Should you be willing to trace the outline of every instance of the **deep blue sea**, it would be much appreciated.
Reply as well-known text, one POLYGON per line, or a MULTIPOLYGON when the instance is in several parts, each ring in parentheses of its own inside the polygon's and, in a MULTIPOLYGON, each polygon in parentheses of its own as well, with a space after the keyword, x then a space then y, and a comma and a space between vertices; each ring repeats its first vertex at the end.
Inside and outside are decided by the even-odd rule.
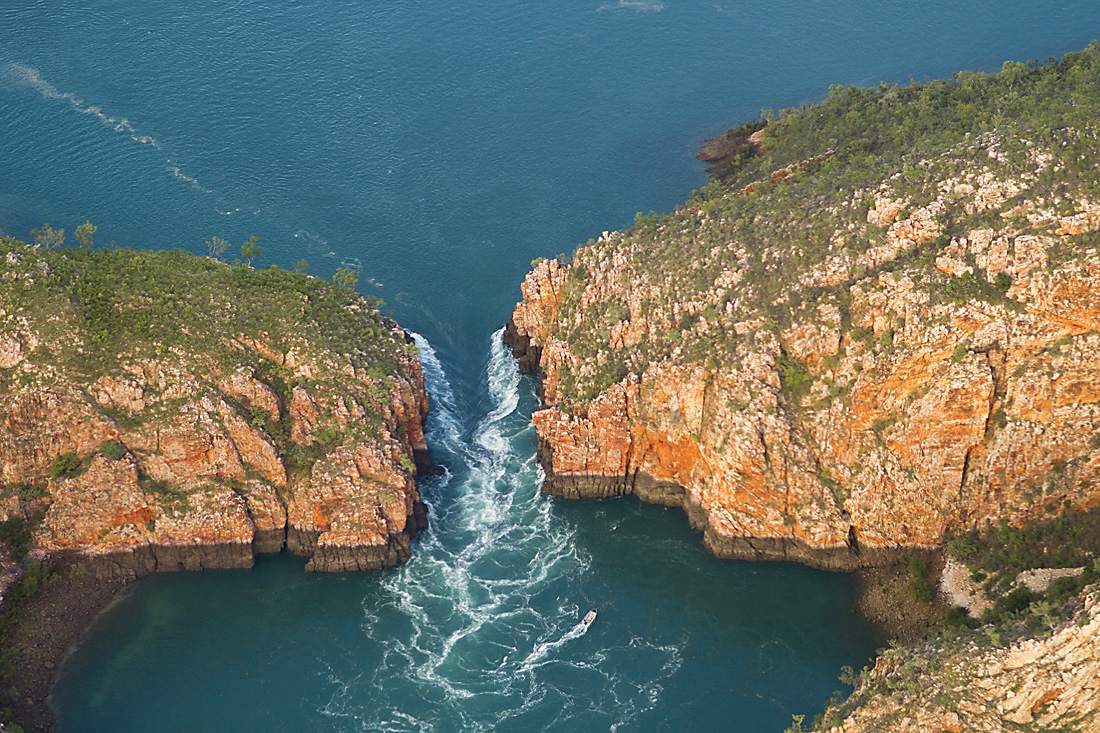
POLYGON ((51 698, 61 731, 780 731, 796 713, 820 712, 843 665, 862 666, 882 642, 853 611, 851 579, 788 565, 719 562, 707 556, 680 512, 626 501, 564 503, 540 495, 532 427, 533 386, 496 342, 533 257, 551 256, 632 221, 636 211, 669 210, 706 180, 695 153, 702 139, 761 113, 820 100, 831 83, 865 85, 944 76, 958 69, 997 70, 1005 60, 1043 59, 1081 48, 1100 33, 1096 0, 1068 0, 1050 5, 1019 0, 589 0, 193 1, 187 2, 4 0, 0 5, 0 231, 23 237, 44 221, 71 231, 87 218, 97 225, 99 244, 205 252, 204 241, 216 235, 238 244, 255 234, 264 248, 258 266, 308 260, 311 273, 328 278, 340 266, 361 269, 360 291, 383 298, 403 325, 418 333, 432 398, 428 440, 448 475, 422 484, 432 517, 408 564, 376 575, 307 575, 296 557, 261 558, 255 569, 153 577, 129 587, 64 664, 51 698), (586 634, 576 624, 591 606, 601 614, 586 634))

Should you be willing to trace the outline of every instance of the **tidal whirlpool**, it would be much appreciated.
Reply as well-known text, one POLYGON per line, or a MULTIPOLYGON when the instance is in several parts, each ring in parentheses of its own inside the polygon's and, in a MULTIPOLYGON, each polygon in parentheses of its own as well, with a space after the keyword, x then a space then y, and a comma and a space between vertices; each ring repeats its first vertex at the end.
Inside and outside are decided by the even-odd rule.
POLYGON ((335 680, 341 690, 324 710, 327 715, 363 718, 367 729, 452 730, 531 730, 536 719, 578 729, 619 727, 655 705, 663 681, 681 665, 676 644, 661 644, 634 634, 589 639, 582 646, 578 619, 596 599, 577 594, 574 583, 590 571, 591 558, 576 542, 571 528, 553 519, 551 505, 530 488, 539 485, 539 470, 529 446, 535 435, 527 414, 520 410, 520 376, 499 338, 495 333, 486 375, 492 410, 469 430, 463 430, 449 385, 431 346, 418 336, 427 382, 438 407, 429 421, 429 437, 459 473, 445 476, 438 487, 427 487, 432 522, 448 531, 429 535, 419 546, 416 561, 386 576, 383 583, 390 596, 380 607, 368 609, 363 631, 371 643, 385 649, 385 662, 355 682, 335 680), (384 704, 367 712, 344 687, 349 684, 377 690, 409 689, 406 693, 442 700, 439 709, 415 717, 384 704), (461 493, 451 500, 441 500, 451 481, 463 482, 461 493), (390 632, 396 617, 412 621, 405 635, 390 632), (562 655, 570 642, 579 642, 562 655))

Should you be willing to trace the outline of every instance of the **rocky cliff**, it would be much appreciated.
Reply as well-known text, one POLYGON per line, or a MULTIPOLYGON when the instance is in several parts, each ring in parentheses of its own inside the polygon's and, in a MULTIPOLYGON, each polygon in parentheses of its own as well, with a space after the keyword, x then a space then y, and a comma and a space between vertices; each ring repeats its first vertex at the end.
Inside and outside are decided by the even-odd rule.
POLYGON ((945 534, 1005 521, 1017 524, 1093 506, 1100 500, 1100 159, 1096 119, 1100 108, 1100 44, 1051 64, 1010 64, 998 75, 960 74, 947 82, 866 90, 834 88, 821 106, 786 111, 753 136, 753 151, 671 216, 640 216, 633 229, 605 235, 578 249, 571 262, 543 261, 529 275, 505 336, 524 368, 541 373, 544 408, 534 415, 548 492, 569 497, 635 494, 644 500, 682 506, 712 552, 721 557, 795 560, 835 570, 877 564, 897 548, 939 546, 945 534))
POLYGON ((50 252, 2 238, 0 252, 0 520, 32 530, 31 553, 96 556, 126 576, 150 571, 251 566, 254 553, 289 550, 310 557, 307 570, 337 571, 378 568, 407 559, 412 535, 426 523, 415 480, 417 462, 430 467, 421 425, 429 407, 416 350, 400 328, 359 295, 314 278, 276 269, 258 271, 174 252, 61 250, 50 252))
POLYGON ((1053 730, 1089 733, 1100 731, 1100 592, 1095 585, 1083 592, 1078 613, 1072 619, 1043 628, 1039 633, 1012 640, 992 627, 908 649, 889 650, 878 659, 873 669, 863 672, 850 699, 827 710, 822 729, 834 733, 956 731, 990 731, 1053 730))

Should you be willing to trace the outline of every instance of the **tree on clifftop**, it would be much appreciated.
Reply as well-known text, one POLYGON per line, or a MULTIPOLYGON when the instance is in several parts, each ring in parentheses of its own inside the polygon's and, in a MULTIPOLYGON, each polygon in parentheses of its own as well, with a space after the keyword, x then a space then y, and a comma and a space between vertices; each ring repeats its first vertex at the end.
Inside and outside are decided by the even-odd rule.
POLYGON ((241 256, 247 266, 251 267, 253 259, 262 253, 263 248, 257 245, 258 237, 254 235, 241 246, 241 256))
POLYGON ((229 247, 229 242, 222 238, 215 236, 206 242, 208 250, 209 256, 215 259, 219 259, 229 247))
POLYGON ((89 219, 85 222, 77 227, 74 234, 80 246, 84 248, 90 248, 94 246, 93 236, 97 230, 96 226, 92 224, 89 219))
POLYGON ((353 290, 358 282, 359 275, 359 271, 342 267, 338 267, 333 277, 333 281, 337 286, 347 290, 353 290))
POLYGON ((60 247, 64 241, 65 229, 54 230, 49 223, 44 223, 41 229, 35 229, 30 231, 35 243, 35 248, 43 247, 47 250, 52 250, 60 247))

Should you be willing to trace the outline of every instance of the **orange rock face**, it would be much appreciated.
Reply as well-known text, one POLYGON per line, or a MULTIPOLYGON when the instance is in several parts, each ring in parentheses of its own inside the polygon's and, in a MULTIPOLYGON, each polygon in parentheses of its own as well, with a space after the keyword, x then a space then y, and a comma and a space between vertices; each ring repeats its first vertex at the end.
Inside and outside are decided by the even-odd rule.
MULTIPOLYGON (((650 250, 673 231, 694 247, 703 236, 733 238, 702 209, 685 209, 670 217, 655 245, 628 233, 606 236, 577 252, 571 265, 544 261, 529 274, 506 334, 523 368, 541 372, 544 409, 534 415, 548 492, 570 497, 627 494, 684 507, 711 552, 724 557, 792 559, 827 568, 850 569, 882 561, 896 548, 938 546, 945 534, 1003 520, 1017 524, 1095 505, 1100 496, 1100 254, 1080 239, 1100 226, 1100 206, 1088 201, 1055 202, 1039 197, 1019 204, 1044 164, 1038 155, 1035 170, 1008 181, 981 170, 939 183, 939 195, 919 208, 885 184, 875 191, 866 217, 822 243, 824 258, 807 266, 800 282, 754 312, 742 301, 753 283, 748 263, 753 255, 735 241, 711 248, 709 257, 730 263, 672 297, 676 273, 653 271, 650 250), (996 212, 1017 224, 966 230, 964 236, 942 237, 945 224, 970 212, 996 212), (933 245, 937 252, 899 266, 890 263, 933 245), (966 297, 941 297, 940 291, 972 293, 966 297)), ((783 257, 778 247, 755 254, 764 263, 783 257)))
MULTIPOLYGON (((0 505, 0 519, 46 507, 45 516, 34 535, 36 551, 112 557, 126 572, 250 566, 254 553, 289 549, 311 557, 307 569, 330 571, 379 568, 408 558, 410 540, 426 519, 417 489, 415 461, 427 455, 422 426, 428 405, 417 353, 396 325, 387 336, 401 347, 399 370, 385 379, 359 370, 349 358, 323 350, 305 338, 294 344, 257 342, 238 345, 242 363, 263 359, 280 371, 285 394, 248 365, 228 370, 207 355, 177 353, 125 361, 111 374, 89 383, 61 369, 23 359, 24 347, 6 349, 15 376, 0 391, 0 484, 37 486, 32 499, 7 490, 0 505), (59 456, 72 453, 83 461, 77 469, 59 474, 53 468, 59 456)), ((32 324, 0 320, 6 343, 50 343, 32 324)))

